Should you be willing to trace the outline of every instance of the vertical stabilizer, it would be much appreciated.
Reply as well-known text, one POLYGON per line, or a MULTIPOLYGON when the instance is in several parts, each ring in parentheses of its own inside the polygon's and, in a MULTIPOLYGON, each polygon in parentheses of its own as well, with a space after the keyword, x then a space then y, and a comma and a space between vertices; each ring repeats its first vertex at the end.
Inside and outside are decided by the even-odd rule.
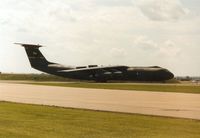
POLYGON ((40 51, 39 48, 43 46, 39 45, 29 44, 15 43, 16 44, 20 45, 24 47, 29 60, 32 67, 36 69, 41 69, 47 66, 48 66, 49 63, 40 51))

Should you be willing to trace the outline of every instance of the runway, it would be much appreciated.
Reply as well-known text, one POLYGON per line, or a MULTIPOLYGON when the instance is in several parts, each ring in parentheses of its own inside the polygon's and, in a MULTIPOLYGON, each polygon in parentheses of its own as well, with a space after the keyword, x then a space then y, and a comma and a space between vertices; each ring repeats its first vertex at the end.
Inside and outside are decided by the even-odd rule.
POLYGON ((3 83, 0 82, 0 101, 9 101, 14 102, 35 104, 50 105, 65 107, 79 108, 96 110, 107 111, 121 112, 130 113, 136 113, 149 115, 153 115, 174 117, 185 118, 196 119, 200 120, 200 94, 173 93, 163 92, 156 92, 138 91, 116 90, 91 89, 81 88, 59 87, 21 84, 3 83))

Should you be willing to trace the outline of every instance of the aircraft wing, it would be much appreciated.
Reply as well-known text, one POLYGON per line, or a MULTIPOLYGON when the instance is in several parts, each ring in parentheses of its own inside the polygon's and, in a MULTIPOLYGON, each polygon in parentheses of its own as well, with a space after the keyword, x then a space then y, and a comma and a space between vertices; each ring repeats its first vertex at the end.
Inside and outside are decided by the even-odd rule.
POLYGON ((91 73, 89 72, 94 73, 100 73, 98 72, 104 73, 108 73, 106 74, 112 73, 116 73, 116 74, 121 72, 121 73, 129 67, 126 66, 108 66, 104 67, 91 67, 78 69, 62 70, 58 72, 69 73, 75 72, 73 73, 77 72, 82 73, 91 73))

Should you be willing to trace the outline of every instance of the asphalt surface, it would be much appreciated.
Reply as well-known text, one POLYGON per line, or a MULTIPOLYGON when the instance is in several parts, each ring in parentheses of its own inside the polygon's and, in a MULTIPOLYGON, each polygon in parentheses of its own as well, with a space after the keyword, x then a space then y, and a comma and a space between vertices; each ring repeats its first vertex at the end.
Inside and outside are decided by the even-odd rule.
POLYGON ((174 117, 185 118, 196 119, 200 120, 200 94, 173 93, 163 92, 154 92, 138 91, 116 90, 89 89, 81 88, 59 87, 21 84, 3 83, 0 82, 0 101, 9 101, 14 102, 35 104, 50 105, 65 107, 89 109, 105 111, 109 111, 131 113, 136 113, 149 115, 153 115, 174 117))

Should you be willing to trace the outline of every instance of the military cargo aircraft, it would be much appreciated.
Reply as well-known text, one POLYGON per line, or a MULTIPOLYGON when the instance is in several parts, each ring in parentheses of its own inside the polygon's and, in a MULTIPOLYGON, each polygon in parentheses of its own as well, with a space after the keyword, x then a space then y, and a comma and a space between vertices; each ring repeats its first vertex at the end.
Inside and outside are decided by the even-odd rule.
POLYGON ((99 66, 95 65, 81 66, 76 67, 64 66, 60 64, 52 62, 49 62, 43 55, 40 51, 39 48, 43 46, 40 45, 16 43, 14 43, 24 47, 31 65, 32 67, 33 68, 46 73, 55 75, 68 78, 83 80, 93 80, 97 82, 106 82, 110 80, 132 81, 163 81, 171 79, 175 76, 169 71, 167 69, 156 66, 144 67, 139 67, 117 66, 99 66))

